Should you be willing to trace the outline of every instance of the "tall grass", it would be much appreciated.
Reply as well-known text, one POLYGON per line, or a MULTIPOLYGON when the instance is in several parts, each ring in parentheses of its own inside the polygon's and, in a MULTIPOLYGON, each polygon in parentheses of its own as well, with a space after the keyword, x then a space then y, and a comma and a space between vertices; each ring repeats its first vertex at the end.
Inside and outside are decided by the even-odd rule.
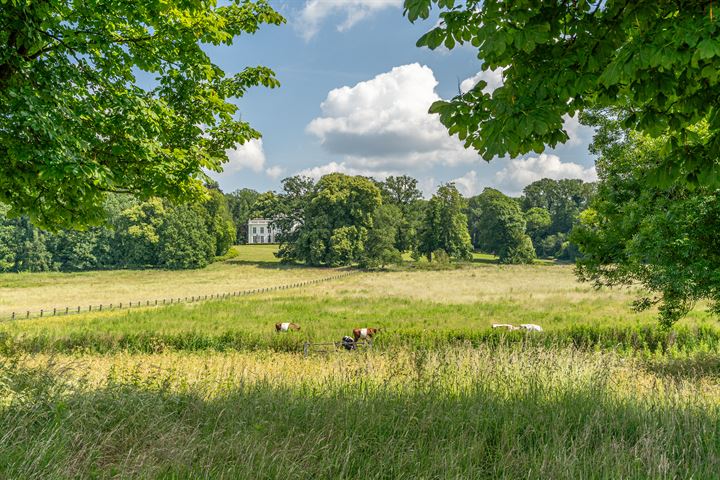
POLYGON ((5 360, 0 381, 0 478, 132 477, 157 478, 410 478, 714 478, 720 470, 720 387, 715 376, 700 381, 649 371, 632 360, 607 353, 585 353, 570 349, 519 348, 511 346, 491 349, 396 350, 391 353, 345 354, 305 359, 291 354, 161 355, 5 360))
POLYGON ((287 291, 206 303, 158 308, 118 311, 0 323, 0 353, 25 352, 66 353, 76 351, 111 353, 125 350, 145 353, 169 350, 197 351, 208 349, 220 351, 268 349, 274 351, 302 351, 304 342, 337 342, 354 328, 371 326, 384 328, 376 342, 376 347, 385 349, 397 347, 441 348, 465 342, 473 345, 507 343, 630 351, 644 351, 652 353, 703 351, 712 352, 720 350, 720 331, 713 320, 698 313, 672 330, 661 330, 651 313, 633 314, 602 298, 587 298, 573 302, 559 302, 556 296, 525 302, 499 297, 472 303, 439 302, 400 297, 382 297, 363 291, 366 280, 360 275, 324 285, 305 288, 300 291, 287 291), (490 327, 494 323, 540 323, 546 331, 541 334, 493 331, 490 327), (287 321, 299 323, 302 331, 277 335, 273 324, 287 321))

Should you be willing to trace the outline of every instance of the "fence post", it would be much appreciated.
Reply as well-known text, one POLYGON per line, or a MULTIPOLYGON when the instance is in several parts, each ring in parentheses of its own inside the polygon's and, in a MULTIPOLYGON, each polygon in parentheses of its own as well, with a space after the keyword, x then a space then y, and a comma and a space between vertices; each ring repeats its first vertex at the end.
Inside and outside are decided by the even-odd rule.
POLYGON ((101 305, 100 303, 99 310, 100 311, 102 311, 103 307, 102 303, 101 305))
POLYGON ((56 307, 54 307, 53 310, 53 316, 56 316, 56 307))
POLYGON ((89 307, 88 311, 91 312, 92 310, 92 305, 89 305, 89 307))
POLYGON ((12 312, 12 320, 16 319, 15 318, 15 312, 12 312))
POLYGON ((77 313, 80 313, 81 309, 81 308, 79 305, 77 308, 77 313))
POLYGON ((69 312, 69 307, 66 307, 65 311, 65 315, 67 315, 69 312))
POLYGON ((40 317, 43 317, 43 309, 41 309, 40 312, 40 317))
POLYGON ((30 316, 30 311, 27 311, 26 318, 29 318, 30 316))

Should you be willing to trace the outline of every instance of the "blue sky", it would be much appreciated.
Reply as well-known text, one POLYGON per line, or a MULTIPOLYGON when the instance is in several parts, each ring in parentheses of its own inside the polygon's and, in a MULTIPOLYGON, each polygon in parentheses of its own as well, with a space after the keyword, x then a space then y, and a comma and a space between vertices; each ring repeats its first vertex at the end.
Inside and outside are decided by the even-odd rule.
MULTIPOLYGON (((278 190, 282 178, 299 173, 316 177, 332 171, 369 175, 381 179, 390 174, 408 174, 418 179, 427 196, 441 183, 453 180, 464 194, 473 195, 490 185, 514 196, 527 184, 542 177, 595 179, 593 161, 586 151, 593 132, 570 119, 567 123, 571 143, 541 155, 530 155, 517 159, 497 159, 487 163, 473 152, 464 150, 457 139, 449 137, 435 116, 427 114, 428 105, 438 98, 450 98, 461 88, 470 88, 478 78, 481 63, 472 47, 456 47, 453 51, 420 49, 414 44, 422 34, 434 26, 436 19, 411 24, 402 14, 402 0, 270 0, 289 22, 281 27, 264 26, 256 35, 238 38, 232 47, 207 48, 211 58, 230 75, 250 65, 266 65, 274 70, 282 85, 279 89, 254 88, 238 102, 242 118, 263 133, 262 141, 253 141, 229 152, 230 160, 221 174, 213 174, 225 192, 247 187, 261 191, 278 190)), ((484 72, 482 76, 491 86, 501 82, 501 72, 484 72)))

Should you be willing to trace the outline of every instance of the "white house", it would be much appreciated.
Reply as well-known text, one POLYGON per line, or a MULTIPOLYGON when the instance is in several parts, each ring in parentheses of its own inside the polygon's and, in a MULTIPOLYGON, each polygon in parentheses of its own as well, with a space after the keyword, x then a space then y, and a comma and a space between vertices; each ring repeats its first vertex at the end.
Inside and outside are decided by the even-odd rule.
POLYGON ((248 244, 258 244, 275 243, 279 231, 276 227, 272 226, 272 220, 268 219, 250 219, 248 222, 248 244))

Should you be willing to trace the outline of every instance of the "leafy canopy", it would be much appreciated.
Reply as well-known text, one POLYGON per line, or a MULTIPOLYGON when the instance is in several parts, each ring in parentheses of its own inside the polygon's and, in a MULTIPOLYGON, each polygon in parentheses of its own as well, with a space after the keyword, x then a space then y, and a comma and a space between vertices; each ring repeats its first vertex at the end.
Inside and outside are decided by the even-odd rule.
POLYGON ((594 183, 586 183, 579 179, 565 179, 557 180, 545 178, 527 185, 523 190, 523 194, 521 198, 521 204, 524 210, 528 211, 536 207, 545 209, 550 214, 551 222, 545 234, 568 233, 576 222, 581 211, 587 208, 588 204, 594 193, 595 187, 594 183))
POLYGON ((216 257, 227 253, 235 239, 235 228, 224 196, 218 189, 208 188, 207 200, 174 205, 166 200, 154 198, 142 202, 128 195, 110 194, 103 207, 106 212, 106 224, 81 230, 62 230, 55 232, 47 232, 33 225, 27 217, 6 218, 7 207, 0 203, 0 272, 43 271, 55 270, 68 271, 155 267, 179 269, 204 267, 216 257))
POLYGON ((472 90, 449 101, 438 101, 430 108, 450 131, 488 160, 496 156, 517 156, 531 151, 542 152, 546 145, 554 146, 569 139, 563 128, 563 117, 588 109, 622 105, 630 110, 622 125, 661 140, 659 161, 645 172, 651 183, 667 186, 677 180, 690 185, 720 186, 720 116, 718 100, 720 96, 720 8, 712 2, 677 2, 650 0, 505 1, 493 0, 405 0, 405 13, 411 21, 428 18, 433 4, 441 9, 439 24, 418 40, 418 46, 452 48, 459 44, 469 43, 476 48, 484 70, 503 68, 504 85, 489 94, 482 91, 486 84, 482 80, 472 90), (702 121, 708 134, 699 136, 694 127, 702 121))
POLYGON ((425 213, 421 227, 419 238, 418 253, 425 255, 429 260, 433 260, 441 250, 448 257, 458 260, 472 260, 472 246, 467 226, 467 217, 464 212, 465 206, 465 201, 453 183, 448 183, 440 186, 436 192, 429 201, 425 209, 425 213))
MULTIPOLYGON (((284 261, 300 261, 313 265, 348 265, 360 262, 370 264, 366 242, 374 224, 375 212, 382 203, 381 192, 373 181, 365 177, 333 173, 324 176, 315 184, 307 177, 296 176, 284 180, 284 193, 268 199, 264 211, 284 233, 279 237, 281 244, 278 254, 284 261)), ((377 241, 377 245, 386 245, 384 241, 377 241)))
POLYGON ((422 219, 423 205, 422 193, 419 189, 417 180, 407 175, 389 176, 382 182, 378 184, 382 194, 384 204, 392 205, 398 207, 399 213, 395 243, 395 248, 402 252, 415 250, 417 246, 417 233, 422 219))
POLYGON ((480 194, 470 199, 469 203, 470 223, 474 232, 475 247, 486 252, 497 254, 501 263, 513 264, 530 263, 535 259, 535 252, 531 239, 526 233, 526 219, 517 201, 492 188, 487 188, 480 194))
POLYGON ((230 99, 243 96, 249 86, 279 86, 271 70, 258 65, 228 76, 203 52, 203 45, 230 45, 239 34, 256 32, 261 24, 281 24, 285 20, 263 0, 247 1, 234 0, 219 6, 215 0, 149 0, 144 2, 55 0, 3 0, 0 10, 0 200, 11 207, 10 215, 28 214, 36 224, 51 228, 85 225, 101 219, 103 200, 108 192, 130 193, 145 198, 160 196, 184 200, 203 196, 204 169, 218 171, 227 159, 225 151, 260 135, 249 124, 236 118, 237 108, 230 99), (141 88, 136 77, 148 78, 149 88, 141 88))
POLYGON ((720 189, 702 186, 693 188, 681 184, 664 187, 648 187, 643 180, 648 172, 654 168, 662 154, 664 139, 655 139, 622 129, 623 119, 627 112, 601 111, 588 115, 587 121, 599 128, 591 149, 598 154, 597 167, 599 179, 597 195, 591 202, 590 208, 581 214, 581 223, 572 231, 571 240, 579 246, 583 255, 578 262, 579 277, 598 286, 635 285, 639 283, 650 293, 638 299, 635 306, 642 310, 658 303, 661 323, 670 325, 685 315, 700 299, 710 300, 712 310, 717 314, 720 310, 720 189))

